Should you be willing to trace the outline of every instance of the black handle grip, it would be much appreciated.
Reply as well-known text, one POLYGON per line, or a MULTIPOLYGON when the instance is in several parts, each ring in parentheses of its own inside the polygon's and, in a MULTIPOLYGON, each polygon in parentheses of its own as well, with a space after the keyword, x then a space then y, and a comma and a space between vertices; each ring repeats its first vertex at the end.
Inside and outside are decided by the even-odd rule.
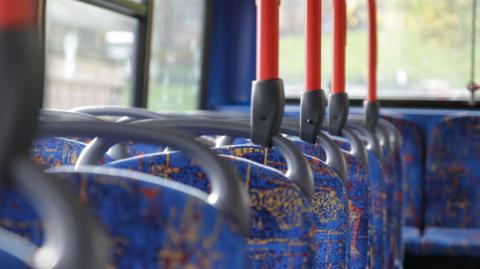
POLYGON ((267 147, 272 147, 272 137, 278 133, 282 120, 284 109, 284 94, 283 83, 281 79, 271 79, 273 80, 254 81, 252 85, 251 112, 251 129, 250 137, 253 143, 267 147))
POLYGON ((345 126, 347 122, 349 110, 349 99, 347 93, 338 93, 336 94, 331 94, 329 98, 328 106, 329 112, 328 117, 329 119, 328 126, 329 134, 337 136, 341 136, 341 131, 345 126))
POLYGON ((323 123, 325 114, 325 110, 326 98, 323 90, 320 89, 315 91, 304 92, 301 97, 300 110, 300 138, 305 141, 309 143, 314 143, 323 123))

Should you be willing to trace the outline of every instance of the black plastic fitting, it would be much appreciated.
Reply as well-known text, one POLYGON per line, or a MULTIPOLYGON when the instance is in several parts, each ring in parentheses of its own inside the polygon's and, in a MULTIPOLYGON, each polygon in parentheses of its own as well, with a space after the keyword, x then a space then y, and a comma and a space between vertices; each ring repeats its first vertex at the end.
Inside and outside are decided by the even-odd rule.
MULTIPOLYGON (((38 42, 38 37, 34 30, 28 29, 18 29, 0 32, 0 72, 1 84, 0 91, 1 95, 0 102, 0 173, 5 173, 10 161, 15 157, 20 155, 27 156, 36 126, 37 117, 38 111, 41 107, 43 96, 43 60, 38 42)), ((0 175, 2 184, 5 183, 7 177, 4 175, 0 175)))
POLYGON ((283 81, 280 79, 273 79, 271 80, 254 81, 252 84, 251 117, 250 121, 251 127, 251 139, 253 143, 266 147, 272 147, 272 137, 279 132, 283 116, 285 102, 283 81))
POLYGON ((371 101, 365 100, 363 104, 365 121, 366 127, 367 127, 369 131, 373 132, 374 131, 378 121, 379 116, 380 104, 378 101, 371 101))
POLYGON ((347 93, 338 93, 336 94, 331 94, 329 98, 329 105, 328 103, 329 111, 329 134, 336 136, 341 136, 341 132, 346 125, 348 119, 349 107, 349 99, 347 93))
POLYGON ((324 91, 321 89, 313 91, 305 92, 301 95, 300 112, 300 137, 302 140, 312 144, 316 142, 317 134, 319 133, 324 120, 325 113, 326 99, 324 91))

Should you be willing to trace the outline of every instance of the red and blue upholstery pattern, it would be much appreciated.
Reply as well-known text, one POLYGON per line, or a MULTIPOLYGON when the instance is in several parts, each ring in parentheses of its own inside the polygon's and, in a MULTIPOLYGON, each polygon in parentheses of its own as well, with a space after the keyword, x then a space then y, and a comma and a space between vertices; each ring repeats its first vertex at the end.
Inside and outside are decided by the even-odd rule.
MULTIPOLYGON (((112 247, 110 256, 111 268, 245 268, 246 264, 245 241, 229 218, 207 203, 207 195, 193 188, 140 173, 93 167, 83 168, 75 173, 72 168, 63 167, 50 172, 59 179, 70 182, 80 201, 89 208, 91 213, 101 224, 108 236, 112 247)), ((37 244, 43 241, 43 231, 38 217, 24 198, 13 190, 2 188, 0 191, 1 195, 0 218, 2 227, 19 234, 37 244)))
POLYGON ((46 169, 59 166, 66 165, 73 165, 76 163, 81 151, 85 148, 86 144, 74 140, 63 138, 48 138, 34 141, 34 142, 31 148, 31 154, 32 158, 37 164, 46 169))
MULTIPOLYGON (((348 207, 345 186, 340 178, 320 160, 311 156, 305 155, 314 173, 315 187, 314 199, 312 205, 314 213, 315 241, 316 248, 315 263, 317 268, 343 268, 346 266, 347 244, 349 241, 349 235, 347 231, 348 216, 347 211, 348 207)), ((275 148, 267 149, 259 146, 247 145, 236 145, 216 148, 217 152, 245 158, 277 169, 281 171, 287 171, 287 166, 286 161, 275 148)))
POLYGON ((380 162, 373 151, 368 151, 368 157, 369 163, 368 167, 371 191, 371 201, 372 223, 373 228, 371 237, 372 243, 373 258, 371 261, 371 268, 385 268, 385 257, 386 259, 385 247, 388 243, 387 226, 387 196, 386 191, 387 193, 386 185, 380 162))
MULTIPOLYGON (((344 157, 347 163, 348 175, 348 179, 345 183, 348 202, 349 225, 350 237, 350 253, 347 257, 347 265, 351 268, 366 268, 369 264, 371 259, 370 242, 370 230, 372 229, 370 220, 371 216, 370 207, 370 186, 367 167, 354 158, 353 156, 344 152, 344 157)), ((320 159, 325 159, 325 153, 322 147, 317 144, 313 145, 297 140, 293 140, 296 144, 305 154, 314 156, 320 159)))
MULTIPOLYGON (((386 185, 381 164, 373 151, 368 151, 368 158, 369 163, 368 167, 368 171, 370 187, 370 221, 371 225, 370 236, 370 244, 371 248, 370 263, 371 268, 384 268, 387 254, 386 247, 388 244, 388 236, 387 231, 389 226, 387 220, 388 213, 387 208, 387 202, 386 185)), ((332 137, 332 139, 338 146, 344 150, 350 150, 350 145, 347 140, 339 137, 332 137)), ((318 154, 325 156, 324 151, 318 150, 318 154)))
MULTIPOLYGON (((84 143, 69 139, 65 138, 50 138, 46 139, 35 140, 31 148, 31 156, 35 163, 36 163, 45 169, 67 165, 74 165, 77 161, 79 156, 82 151, 86 146, 84 143)), ((105 155, 101 162, 106 163, 112 161, 112 157, 105 155)))
MULTIPOLYGON (((248 160, 231 156, 224 156, 247 185, 252 206, 252 217, 247 249, 248 255, 248 268, 311 268, 313 264, 313 255, 315 246, 313 242, 314 227, 312 223, 313 215, 310 205, 298 187, 290 180, 277 170, 264 166, 248 160)), ((150 154, 109 163, 105 166, 144 172, 164 177, 208 192, 210 188, 208 180, 202 170, 197 164, 177 152, 158 154, 150 154)))

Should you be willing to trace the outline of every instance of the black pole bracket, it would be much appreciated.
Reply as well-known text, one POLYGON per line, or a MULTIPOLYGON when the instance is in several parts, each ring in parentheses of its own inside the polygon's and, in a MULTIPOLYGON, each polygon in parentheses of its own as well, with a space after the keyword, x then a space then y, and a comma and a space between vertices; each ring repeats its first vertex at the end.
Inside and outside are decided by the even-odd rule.
POLYGON ((318 133, 319 133, 324 120, 325 113, 326 99, 324 91, 321 89, 316 90, 302 93, 301 97, 300 110, 300 137, 302 140, 312 144, 316 142, 316 138, 318 133))
POLYGON ((378 121, 379 115, 380 105, 379 101, 371 101, 365 100, 363 104, 364 110, 365 123, 368 130, 372 132, 374 131, 378 121))
POLYGON ((251 139, 253 143, 267 147, 272 147, 272 137, 279 132, 283 116, 285 102, 283 82, 281 79, 273 79, 271 80, 254 81, 252 84, 251 117, 251 139))
POLYGON ((348 119, 349 107, 349 99, 347 93, 337 93, 335 94, 331 94, 329 98, 329 104, 328 102, 329 112, 329 134, 336 136, 341 136, 341 131, 346 125, 348 119))

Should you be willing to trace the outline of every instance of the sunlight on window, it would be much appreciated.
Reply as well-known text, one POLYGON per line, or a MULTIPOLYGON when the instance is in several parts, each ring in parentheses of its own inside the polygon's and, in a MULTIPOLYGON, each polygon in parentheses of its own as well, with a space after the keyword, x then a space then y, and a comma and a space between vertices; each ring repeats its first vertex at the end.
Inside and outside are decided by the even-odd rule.
POLYGON ((46 107, 50 108, 67 109, 80 106, 101 105, 128 105, 130 92, 132 87, 131 83, 133 75, 132 66, 132 61, 135 39, 136 20, 96 7, 76 1, 50 0, 47 3, 46 28, 46 56, 47 74, 46 107))
POLYGON ((203 34, 204 0, 155 0, 154 16, 153 37, 150 72, 150 84, 148 108, 157 111, 177 111, 192 110, 196 108, 197 104, 201 71, 202 42, 203 34))

